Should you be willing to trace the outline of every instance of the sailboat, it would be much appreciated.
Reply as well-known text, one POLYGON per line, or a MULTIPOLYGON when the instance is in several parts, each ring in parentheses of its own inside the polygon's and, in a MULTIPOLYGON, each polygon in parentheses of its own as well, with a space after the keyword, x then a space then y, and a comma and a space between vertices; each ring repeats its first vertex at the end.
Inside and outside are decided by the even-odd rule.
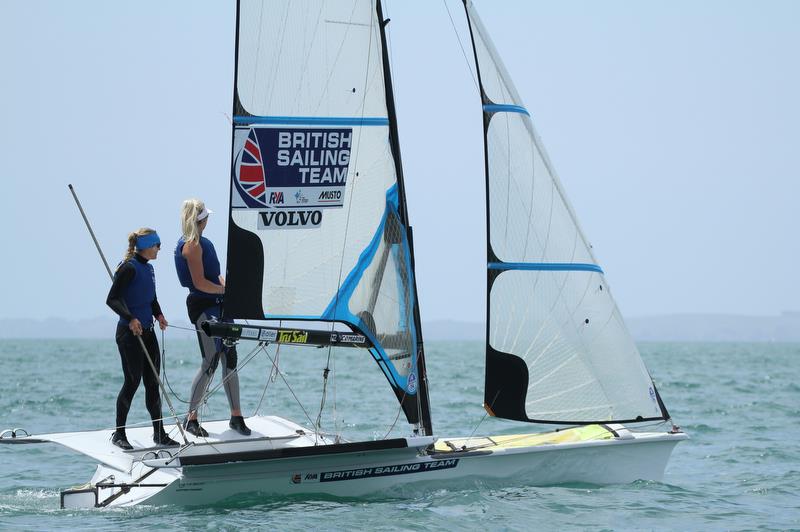
POLYGON ((525 108, 471 1, 464 2, 478 75, 484 131, 487 231, 486 367, 484 405, 488 415, 526 423, 559 425, 555 431, 487 436, 438 436, 434 429, 415 276, 413 237, 408 215, 383 11, 380 0, 326 1, 239 0, 237 10, 226 298, 223 321, 205 322, 204 331, 229 342, 353 349, 376 361, 410 426, 406 437, 353 442, 275 415, 247 417, 252 434, 246 438, 228 429, 226 421, 205 422, 208 438, 188 435, 180 448, 149 448, 149 428, 127 430, 134 450, 124 451, 110 444, 108 430, 31 435, 19 428, 0 434, 0 443, 58 443, 100 462, 89 483, 61 492, 61 507, 100 507, 151 504, 203 505, 243 494, 361 496, 406 486, 447 485, 461 479, 521 479, 530 486, 577 482, 602 484, 661 479, 673 447, 688 436, 669 423, 671 418, 639 354, 525 108), (661 431, 634 430, 643 423, 666 423, 661 431))

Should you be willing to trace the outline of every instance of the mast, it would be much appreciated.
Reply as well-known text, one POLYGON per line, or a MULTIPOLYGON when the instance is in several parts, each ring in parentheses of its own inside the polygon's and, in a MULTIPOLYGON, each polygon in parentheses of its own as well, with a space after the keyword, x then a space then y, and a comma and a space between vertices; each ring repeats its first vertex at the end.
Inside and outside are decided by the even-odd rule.
POLYGON ((394 161, 398 187, 401 220, 406 229, 411 265, 412 283, 414 298, 414 306, 413 310, 414 324, 417 334, 417 363, 419 383, 418 392, 419 413, 424 435, 429 435, 433 433, 429 398, 427 374, 425 362, 418 294, 416 281, 413 236, 412 228, 408 220, 408 215, 400 148, 396 112, 385 28, 390 20, 384 19, 381 0, 376 0, 377 19, 380 25, 381 47, 387 110, 389 119, 389 140, 394 161))

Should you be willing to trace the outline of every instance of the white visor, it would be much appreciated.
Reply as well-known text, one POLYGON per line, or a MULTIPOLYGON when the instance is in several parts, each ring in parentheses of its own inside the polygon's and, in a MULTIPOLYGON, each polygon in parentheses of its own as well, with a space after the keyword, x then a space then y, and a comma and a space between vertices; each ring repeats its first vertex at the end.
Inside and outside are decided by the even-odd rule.
POLYGON ((197 216, 196 220, 198 223, 205 219, 211 214, 213 213, 213 211, 204 207, 204 208, 197 216))

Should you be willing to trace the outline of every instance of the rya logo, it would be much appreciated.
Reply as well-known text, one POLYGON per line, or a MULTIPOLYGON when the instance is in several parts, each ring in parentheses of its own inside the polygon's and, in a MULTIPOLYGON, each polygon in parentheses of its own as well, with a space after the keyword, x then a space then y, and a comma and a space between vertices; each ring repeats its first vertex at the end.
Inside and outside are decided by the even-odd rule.
POLYGON ((283 204, 284 202, 284 196, 282 191, 278 192, 271 192, 270 194, 269 203, 272 204, 283 204))

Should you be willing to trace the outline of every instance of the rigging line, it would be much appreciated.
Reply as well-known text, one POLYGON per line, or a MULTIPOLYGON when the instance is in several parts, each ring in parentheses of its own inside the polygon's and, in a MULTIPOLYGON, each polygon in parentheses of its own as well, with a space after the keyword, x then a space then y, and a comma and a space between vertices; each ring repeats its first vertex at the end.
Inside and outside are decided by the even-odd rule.
MULTIPOLYGON (((279 46, 275 63, 272 75, 272 82, 270 89, 269 97, 267 100, 267 108, 271 109, 272 105, 272 101, 279 76, 277 74, 280 67, 280 61, 282 56, 282 52, 284 44, 284 40, 286 33, 287 21, 291 7, 291 1, 286 5, 286 10, 283 21, 281 25, 281 33, 279 39, 279 46)), ((263 7, 264 3, 262 1, 261 6, 262 14, 263 12, 263 7)), ((259 28, 259 35, 261 31, 261 25, 259 28)))
POLYGON ((321 430, 321 420, 326 400, 328 377, 330 370, 330 363, 332 350, 332 346, 328 345, 328 354, 325 368, 323 372, 323 388, 321 396, 320 407, 316 420, 315 441, 316 442, 317 435, 321 430))
MULTIPOLYGON (((323 99, 327 95, 329 87, 331 81, 343 49, 353 22, 353 19, 358 3, 354 1, 352 9, 345 27, 345 32, 340 43, 335 57, 331 66, 318 104, 315 113, 318 113, 323 99)), ((326 36, 327 34, 327 25, 326 27, 326 36)), ((371 41, 371 34, 370 36, 370 43, 371 41)), ((362 117, 363 115, 363 109, 362 111, 362 117)))
MULTIPOLYGON (((303 88, 303 84, 306 75, 309 70, 309 60, 314 49, 314 43, 318 34, 319 25, 323 15, 324 5, 320 5, 320 7, 314 27, 311 33, 312 35, 312 39, 309 45, 303 64, 300 80, 298 85, 299 89, 303 88)), ((294 101, 291 107, 293 109, 299 109, 298 103, 302 94, 302 90, 297 90, 294 101)), ((305 42, 308 39, 304 39, 305 42)))
POLYGON ((334 356, 333 361, 333 415, 334 425, 335 443, 339 443, 341 438, 340 429, 338 425, 337 411, 336 407, 337 403, 337 374, 335 366, 336 362, 336 358, 334 356))
MULTIPOLYGON (((261 42, 261 38, 264 4, 262 3, 259 11, 258 32, 256 40, 257 44, 255 58, 255 70, 251 87, 251 94, 255 97, 255 89, 258 78, 258 70, 261 63, 260 58, 261 42)), ((235 84, 238 84, 238 80, 234 80, 235 84)), ((242 14, 237 13, 237 18, 242 14)), ((238 57, 238 49, 235 51, 238 57)), ((237 28, 238 33, 239 28, 237 28)))
MULTIPOLYGON (((275 363, 270 366, 270 372, 266 380, 265 385, 263 390, 258 404, 255 410, 254 415, 259 413, 261 407, 267 391, 271 382, 274 382, 275 378, 275 373, 277 369, 278 357, 279 356, 280 344, 277 344, 275 356, 275 363)), ((263 348, 266 353, 267 346, 266 344, 263 348)))
POLYGON ((442 0, 446 10, 449 18, 457 40, 463 56, 467 65, 474 84, 476 89, 480 90, 477 79, 473 71, 470 63, 466 53, 459 34, 457 30, 446 0, 442 0))
POLYGON ((161 332, 162 342, 161 341, 162 352, 161 350, 162 363, 163 379, 173 396, 180 402, 185 404, 189 404, 190 402, 183 399, 175 392, 170 383, 167 374, 166 351, 166 341, 165 332, 163 329, 161 332))
MULTIPOLYGON (((281 371, 276 372, 281 378, 286 385, 288 389, 308 420, 310 425, 313 427, 314 423, 304 406, 295 393, 285 377, 281 371)), ((266 350, 265 352, 266 356, 268 357, 273 364, 276 363, 266 350)))
MULTIPOLYGON (((389 61, 390 77, 394 80, 396 80, 394 69, 394 58, 392 40, 391 35, 391 31, 387 23, 385 33, 387 38, 389 55, 389 61)), ((388 7, 390 2, 389 0, 385 0, 382 4, 385 9, 385 13, 384 15, 386 20, 390 20, 391 18, 388 7)), ((396 95, 398 94, 397 87, 398 86, 394 86, 393 89, 396 95)))
MULTIPOLYGON (((349 231, 353 200, 356 185, 359 180, 353 178, 353 182, 350 188, 350 194, 342 243, 342 252, 340 261, 334 307, 333 318, 335 320, 339 303, 339 299, 342 283, 342 278, 345 255, 344 251, 347 243, 347 239, 349 231)), ((367 89, 369 77, 369 71, 371 56, 375 15, 370 15, 370 21, 369 40, 364 82, 361 99, 361 118, 363 119, 365 112, 365 106, 367 89)), ((358 138, 355 147, 355 156, 353 162, 353 168, 357 169, 359 160, 362 131, 359 129, 358 138)), ((332 332, 334 329, 334 321, 330 321, 330 326, 332 332)), ((351 20, 355 9, 355 5, 351 14, 351 20)))
MULTIPOLYGON (((484 420, 488 417, 489 413, 486 410, 484 414, 476 425, 472 432, 471 432, 464 445, 465 448, 469 448, 469 442, 473 437, 475 433, 484 420)), ((499 391, 498 391, 495 397, 496 400, 497 395, 499 395, 499 391)))
MULTIPOLYGON (((389 428, 387 432, 382 439, 384 440, 388 438, 389 435, 394 429, 402 411, 402 399, 399 404, 397 413, 395 418, 393 422, 389 428)), ((404 395, 403 399, 405 399, 405 392, 404 395)))
POLYGON ((246 366, 258 353, 261 350, 263 342, 259 342, 259 344, 246 356, 244 361, 230 372, 227 376, 222 379, 220 383, 216 385, 213 389, 207 391, 201 399, 205 404, 210 396, 211 396, 232 377, 238 373, 240 369, 246 366))
MULTIPOLYGON (((466 440, 464 447, 469 447, 467 445, 472 438, 479 427, 489 414, 489 410, 485 409, 486 411, 466 440)), ((500 390, 498 390, 492 400, 488 405, 489 409, 493 409, 495 403, 497 399, 500 394, 500 390)), ((483 407, 486 407, 485 403, 483 407)))
POLYGON ((170 324, 169 323, 168 327, 171 328, 193 332, 195 332, 199 331, 195 328, 183 327, 170 324))

